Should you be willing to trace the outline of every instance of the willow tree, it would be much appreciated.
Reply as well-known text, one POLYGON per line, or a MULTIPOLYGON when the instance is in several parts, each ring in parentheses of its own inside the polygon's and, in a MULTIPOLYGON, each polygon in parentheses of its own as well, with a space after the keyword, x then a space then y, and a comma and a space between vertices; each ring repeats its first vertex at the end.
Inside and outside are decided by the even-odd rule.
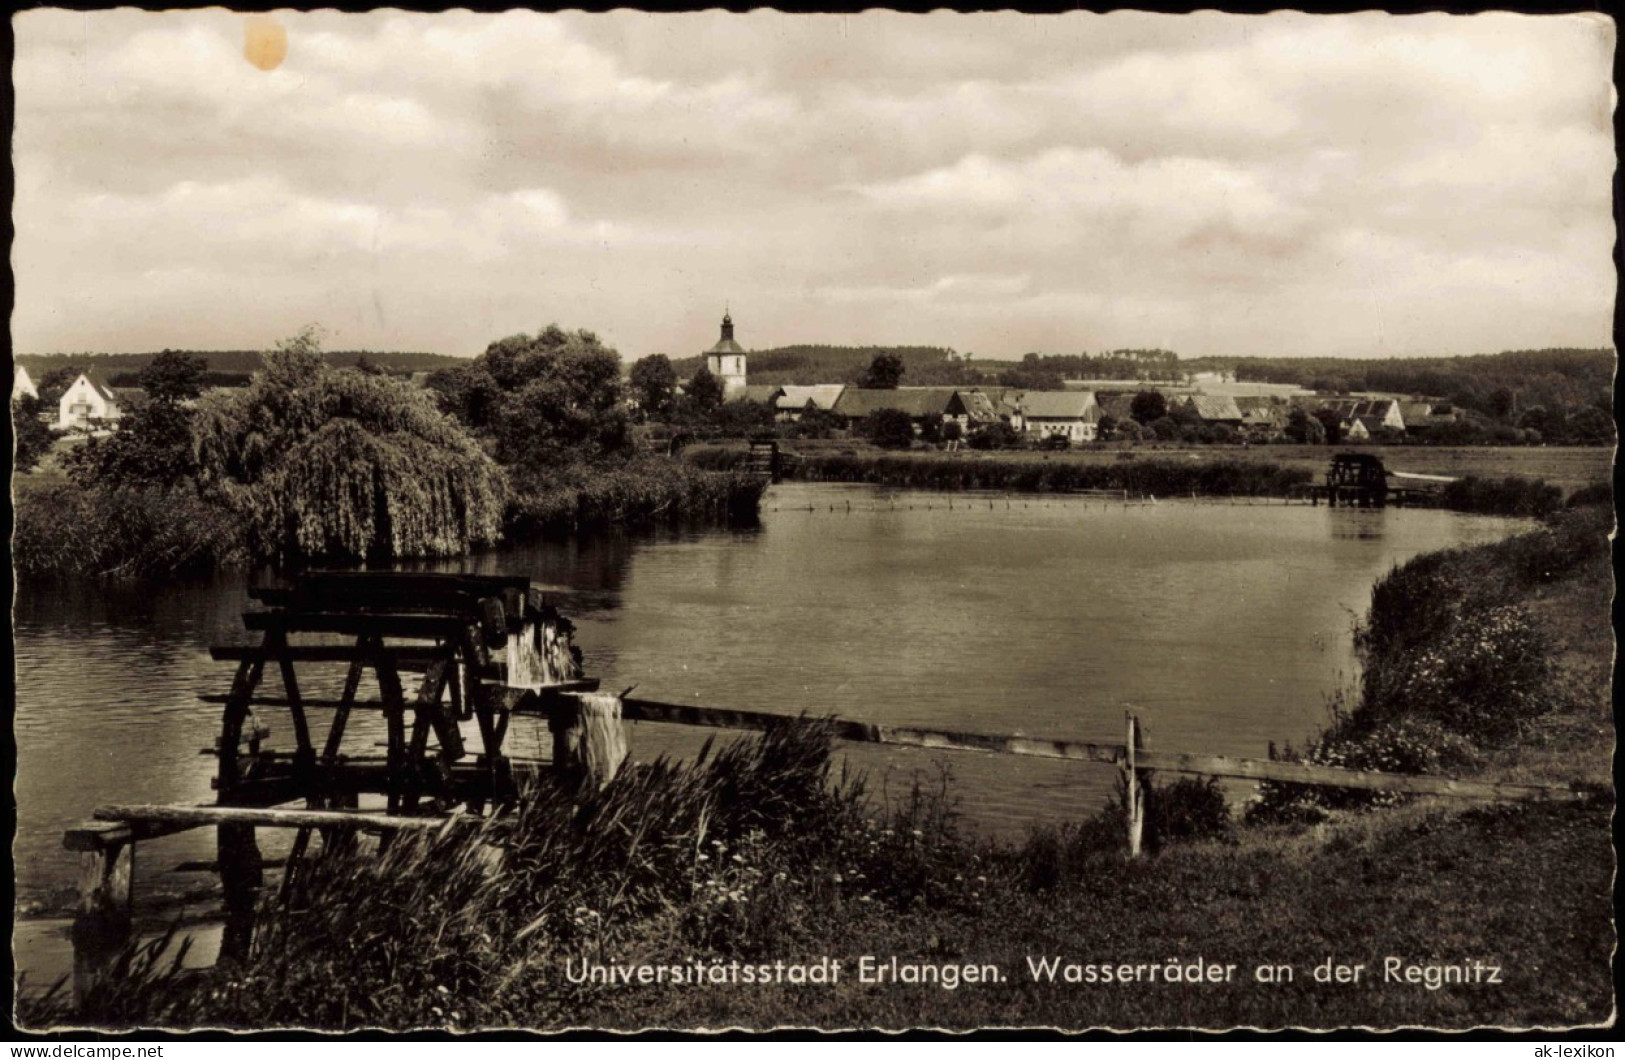
POLYGON ((451 555, 497 539, 507 494, 505 475, 461 426, 440 412, 432 396, 403 381, 325 364, 314 336, 308 331, 266 355, 264 368, 246 389, 212 392, 199 403, 194 421, 200 489, 217 492, 246 517, 257 553, 283 559, 312 558, 345 559, 451 555))

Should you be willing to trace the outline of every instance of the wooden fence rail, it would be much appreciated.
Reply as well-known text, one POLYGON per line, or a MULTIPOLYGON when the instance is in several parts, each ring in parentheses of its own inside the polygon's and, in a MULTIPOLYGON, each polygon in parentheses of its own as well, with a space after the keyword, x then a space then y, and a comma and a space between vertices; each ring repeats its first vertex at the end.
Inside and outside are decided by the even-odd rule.
MULTIPOLYGON (((1138 717, 1127 713, 1125 743, 1112 744, 895 726, 836 718, 824 719, 835 737, 847 742, 1100 763, 1116 766, 1122 773, 1126 798, 1128 851, 1131 857, 1140 855, 1145 816, 1145 783, 1155 771, 1349 789, 1506 801, 1573 801, 1585 793, 1563 786, 1461 780, 1449 777, 1402 775, 1295 763, 1146 750, 1138 717)), ((83 998, 106 974, 120 948, 131 936, 134 851, 137 842, 203 826, 251 836, 256 827, 392 833, 430 830, 483 820, 478 814, 409 816, 348 810, 232 805, 186 806, 115 805, 98 808, 92 820, 66 832, 63 845, 82 854, 80 907, 74 926, 76 996, 83 998)), ((504 711, 547 718, 554 737, 553 771, 569 781, 562 790, 601 786, 613 778, 625 756, 625 720, 703 727, 762 731, 811 719, 754 711, 698 707, 638 698, 593 695, 560 687, 542 690, 503 689, 504 711)), ((253 858, 256 878, 262 862, 253 858)), ((366 769, 363 762, 345 768, 366 769)))

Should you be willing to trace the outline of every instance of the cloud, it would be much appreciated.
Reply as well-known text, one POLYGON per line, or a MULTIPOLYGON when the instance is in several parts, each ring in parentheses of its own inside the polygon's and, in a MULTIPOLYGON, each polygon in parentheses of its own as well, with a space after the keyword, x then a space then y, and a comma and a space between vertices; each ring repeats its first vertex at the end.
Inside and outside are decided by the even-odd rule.
POLYGON ((1591 16, 1018 15, 559 14, 278 13, 290 36, 287 60, 265 73, 242 57, 243 17, 223 11, 119 11, 32 11, 16 18, 16 345, 22 349, 261 345, 317 319, 356 343, 475 352, 494 337, 556 320, 609 335, 630 356, 706 346, 720 302, 730 300, 747 346, 794 342, 933 342, 995 355, 1107 345, 1171 345, 1185 353, 1467 352, 1518 345, 1607 344, 1612 320, 1612 22, 1591 16))

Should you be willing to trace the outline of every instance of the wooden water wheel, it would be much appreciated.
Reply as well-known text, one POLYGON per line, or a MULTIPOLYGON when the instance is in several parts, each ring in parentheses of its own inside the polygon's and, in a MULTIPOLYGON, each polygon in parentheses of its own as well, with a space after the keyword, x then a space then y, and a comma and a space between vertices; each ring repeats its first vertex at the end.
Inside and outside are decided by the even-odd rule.
MULTIPOLYGON (((285 587, 252 589, 249 596, 265 607, 243 614, 244 627, 262 634, 260 645, 215 647, 213 658, 238 664, 229 693, 202 697, 223 707, 215 786, 222 806, 265 807, 300 801, 309 809, 352 810, 363 796, 382 796, 388 814, 501 811, 518 794, 513 761, 503 747, 514 713, 545 713, 544 697, 552 692, 596 690, 598 681, 581 677, 580 653, 572 643, 573 628, 524 577, 379 573, 324 573, 305 576, 285 587), (353 715, 381 711, 386 735, 383 755, 347 753, 346 738, 353 715), (292 749, 268 750, 264 739, 280 714, 294 736, 292 749), (342 690, 335 699, 309 694, 322 683, 322 667, 330 687, 343 666, 342 690), (460 723, 475 721, 478 741, 471 757, 460 723), (376 680, 377 699, 362 699, 361 688, 369 670, 376 680)), ((222 825, 219 829, 219 867, 226 898, 228 925, 222 956, 245 955, 263 869, 252 827, 222 825)), ((310 844, 312 828, 298 829, 283 878, 284 893, 293 887, 310 844)), ((336 830, 322 838, 323 848, 346 840, 351 833, 336 830)))

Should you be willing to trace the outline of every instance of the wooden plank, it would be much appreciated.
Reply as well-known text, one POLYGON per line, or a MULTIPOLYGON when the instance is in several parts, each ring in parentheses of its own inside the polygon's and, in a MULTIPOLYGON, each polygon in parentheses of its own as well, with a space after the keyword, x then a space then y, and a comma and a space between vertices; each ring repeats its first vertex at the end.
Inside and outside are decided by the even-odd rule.
POLYGON ((402 669, 421 668, 446 655, 445 650, 421 646, 410 646, 386 648, 345 645, 296 645, 272 651, 260 646, 228 646, 212 646, 209 653, 214 661, 252 661, 256 662, 275 661, 284 658, 297 662, 335 662, 372 664, 380 660, 391 661, 402 669))
POLYGON ((250 588, 250 598, 272 606, 314 608, 346 611, 357 610, 449 611, 477 617, 481 598, 500 595, 507 591, 523 593, 531 584, 527 576, 480 576, 461 574, 422 574, 391 572, 332 572, 304 576, 291 586, 250 588))
POLYGON ((456 637, 469 622, 461 617, 433 614, 373 614, 320 611, 265 611, 261 612, 245 612, 242 616, 244 627, 252 631, 273 631, 287 633, 330 633, 356 635, 372 634, 380 636, 437 639, 456 637))
MULTIPOLYGON (((1583 796, 1567 787, 1459 780, 1445 777, 1414 776, 1220 756, 1148 751, 1136 751, 1136 769, 1359 789, 1499 800, 1572 800, 1583 796)), ((872 724, 830 718, 837 738, 857 742, 1094 762, 1121 765, 1126 755, 1126 746, 1019 736, 942 731, 872 724)), ((760 731, 796 719, 790 716, 760 712, 706 708, 630 698, 623 701, 623 719, 628 720, 760 731)))
POLYGON ((1140 751, 1137 757, 1142 769, 1343 788, 1499 800, 1545 800, 1568 801, 1580 799, 1584 794, 1565 786, 1506 783, 1459 780, 1447 777, 1392 774, 1295 763, 1164 752, 1140 751))
MULTIPOLYGON (((994 735, 879 725, 835 718, 828 719, 837 738, 849 741, 947 750, 972 751, 1115 764, 1122 758, 1122 746, 1007 735, 994 735)), ((623 719, 761 731, 769 727, 804 720, 792 716, 762 712, 705 708, 629 698, 623 700, 623 719)))
POLYGON ((482 819, 467 815, 452 817, 414 817, 388 816, 375 811, 226 806, 212 805, 109 805, 96 808, 93 815, 99 821, 179 825, 183 828, 227 825, 282 828, 348 828, 371 832, 424 831, 436 829, 451 821, 470 823, 482 819))

